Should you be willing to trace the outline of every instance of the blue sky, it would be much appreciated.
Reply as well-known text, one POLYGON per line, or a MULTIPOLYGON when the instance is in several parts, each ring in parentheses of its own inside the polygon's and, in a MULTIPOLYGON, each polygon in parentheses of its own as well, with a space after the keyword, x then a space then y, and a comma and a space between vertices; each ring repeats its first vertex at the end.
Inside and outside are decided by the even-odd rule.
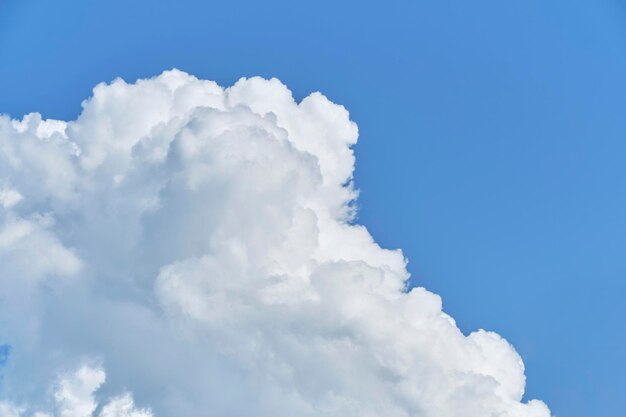
POLYGON ((480 327, 496 331, 508 338, 527 363, 527 397, 544 399, 556 416, 618 416, 624 389, 624 342, 626 245, 626 8, 616 0, 570 1, 383 2, 267 2, 129 1, 0 1, 0 112, 16 117, 35 110, 50 118, 73 119, 95 84, 120 76, 130 81, 174 67, 228 86, 242 76, 279 77, 300 98, 317 89, 347 107, 360 128, 355 182, 361 190, 359 219, 385 247, 401 247, 409 260, 412 282, 442 295, 444 307, 466 332, 480 327))

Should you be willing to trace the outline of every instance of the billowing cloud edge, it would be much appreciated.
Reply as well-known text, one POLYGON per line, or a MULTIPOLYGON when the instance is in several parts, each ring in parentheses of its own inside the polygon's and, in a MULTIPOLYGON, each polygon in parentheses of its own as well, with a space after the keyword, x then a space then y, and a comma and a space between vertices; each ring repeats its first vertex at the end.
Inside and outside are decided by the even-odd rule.
POLYGON ((442 309, 440 297, 422 288, 406 288, 408 274, 403 253, 379 248, 365 227, 354 223, 353 151, 359 132, 346 110, 317 92, 296 103, 287 87, 276 79, 244 78, 228 89, 176 70, 130 84, 120 79, 96 87, 75 121, 45 120, 35 112, 18 121, 0 115, 0 332, 14 352, 5 369, 0 394, 26 400, 1 402, 0 417, 31 415, 43 404, 62 417, 142 417, 152 415, 341 416, 456 416, 549 417, 549 409, 540 401, 521 402, 525 387, 524 363, 511 345, 495 333, 480 330, 465 337, 442 309), (152 409, 136 408, 131 395, 113 396, 99 408, 95 395, 104 382, 104 369, 80 364, 84 356, 100 357, 111 375, 111 389, 126 393, 130 387, 152 409), (78 370, 59 378, 58 372, 73 367, 78 370), (56 379, 56 390, 47 388, 56 379))

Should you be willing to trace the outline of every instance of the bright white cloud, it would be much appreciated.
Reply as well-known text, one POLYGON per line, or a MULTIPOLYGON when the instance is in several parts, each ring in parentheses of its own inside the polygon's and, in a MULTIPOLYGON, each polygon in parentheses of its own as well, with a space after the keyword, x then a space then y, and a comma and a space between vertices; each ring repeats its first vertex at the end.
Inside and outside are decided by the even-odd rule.
POLYGON ((2 401, 1 403, 0 401, 0 417, 20 417, 20 416, 23 411, 24 410, 15 405, 11 403, 6 401, 2 401))
POLYGON ((54 396, 58 406, 60 417, 90 417, 97 407, 97 402, 92 394, 105 382, 105 374, 103 370, 98 368, 93 368, 86 366, 82 366, 76 372, 61 379, 54 396))
MULTIPOLYGON (((54 391, 54 396, 56 412, 55 416, 62 417, 95 417, 98 404, 95 398, 95 392, 105 383, 105 371, 99 367, 83 365, 77 369, 60 377, 54 391)), ((109 400, 102 408, 98 416, 103 417, 152 417, 151 411, 147 409, 136 409, 132 396, 128 392, 109 400)), ((23 417, 28 409, 5 401, 0 403, 0 417, 23 417)), ((36 411, 31 416, 36 417, 53 417, 49 412, 36 411)))
MULTIPOLYGON (((131 85, 121 80, 98 85, 76 121, 46 121, 34 113, 19 121, 0 116, 0 330, 15 352, 0 388, 0 394, 25 407, 0 402, 0 417, 13 417, 42 408, 51 401, 47 382, 59 371, 94 356, 106 366, 109 393, 131 391, 160 416, 375 417, 550 417, 547 407, 540 401, 521 402, 525 386, 524 365, 512 346, 496 334, 480 330, 465 337, 442 310, 440 297, 421 288, 405 290, 408 275, 402 252, 381 249, 363 226, 352 223, 355 192, 351 182, 355 161, 351 148, 359 135, 346 110, 316 92, 298 103, 279 80, 243 79, 227 89, 176 70, 131 85)), ((71 378, 62 379, 53 396, 58 417, 150 417, 152 412, 136 408, 129 394, 114 397, 98 409, 97 389, 104 383, 104 370, 82 366, 71 378)))

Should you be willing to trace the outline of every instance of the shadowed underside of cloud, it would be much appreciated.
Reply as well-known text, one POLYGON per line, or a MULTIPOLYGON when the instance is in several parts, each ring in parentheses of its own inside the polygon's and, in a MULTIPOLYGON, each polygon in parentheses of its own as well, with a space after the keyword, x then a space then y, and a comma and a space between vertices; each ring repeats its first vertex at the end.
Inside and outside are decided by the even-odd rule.
POLYGON ((355 163, 352 148, 359 134, 347 111, 316 92, 298 103, 279 80, 243 79, 228 89, 175 70, 151 79, 98 85, 76 121, 43 120, 37 113, 16 121, 0 115, 0 342, 11 346, 11 356, 2 370, 0 417, 35 416, 84 417, 310 416, 323 417, 550 417, 542 401, 521 402, 525 383, 523 362, 513 348, 495 333, 480 331, 464 336, 449 316, 442 312, 440 297, 421 288, 406 289, 407 272, 402 252, 380 249, 364 227, 353 223, 355 192, 351 181, 355 163))

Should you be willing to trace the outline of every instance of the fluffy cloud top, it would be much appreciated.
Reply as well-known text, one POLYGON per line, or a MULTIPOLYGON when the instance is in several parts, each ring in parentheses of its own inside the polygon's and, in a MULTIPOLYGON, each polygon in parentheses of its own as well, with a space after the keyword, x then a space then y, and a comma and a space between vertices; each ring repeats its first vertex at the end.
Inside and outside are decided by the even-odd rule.
POLYGON ((422 288, 406 289, 408 275, 402 253, 379 248, 363 225, 354 224, 353 151, 359 132, 345 109, 316 92, 298 103, 279 80, 242 79, 228 89, 175 70, 151 79, 98 85, 76 121, 44 120, 36 113, 17 120, 0 116, 0 337, 13 348, 0 387, 0 417, 32 416, 40 409, 59 417, 184 417, 211 416, 322 417, 550 417, 547 407, 540 401, 521 402, 525 386, 524 365, 515 350, 497 334, 480 330, 465 337, 442 309, 440 297, 422 288), (83 365, 96 359, 107 367, 107 385, 102 368, 83 365), (136 408, 128 390, 152 410, 136 408))
MULTIPOLYGON (((100 367, 96 367, 83 365, 73 372, 62 376, 56 385, 54 396, 58 417, 93 417, 98 405, 94 394, 105 381, 105 373, 100 367)), ((113 398, 100 410, 99 417, 152 417, 151 411, 144 409, 137 409, 130 394, 126 393, 113 398)), ((9 402, 0 402, 0 417, 20 417, 26 409, 9 402)), ((52 415, 42 412, 35 412, 33 417, 52 417, 52 415)))

